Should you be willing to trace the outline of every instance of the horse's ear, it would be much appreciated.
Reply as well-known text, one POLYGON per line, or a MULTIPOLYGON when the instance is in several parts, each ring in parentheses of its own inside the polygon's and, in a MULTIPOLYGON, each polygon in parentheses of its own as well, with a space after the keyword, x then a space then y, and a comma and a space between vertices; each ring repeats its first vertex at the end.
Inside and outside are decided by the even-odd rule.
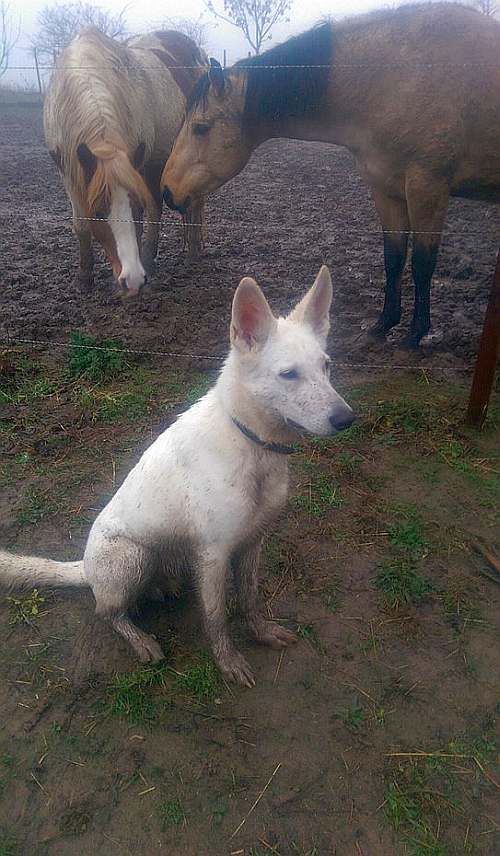
POLYGON ((137 170, 143 166, 145 154, 145 142, 141 142, 137 147, 133 156, 132 161, 133 168, 137 170))
POLYGON ((265 297, 255 280, 249 277, 244 277, 241 281, 234 295, 232 310, 231 333, 231 343, 239 350, 245 352, 251 350, 256 350, 263 346, 276 325, 276 321, 265 297))
POLYGON ((80 143, 77 148, 77 155, 84 172, 87 183, 92 179, 97 166, 97 159, 85 143, 80 143))
POLYGON ((225 86, 225 81, 222 67, 216 59, 210 57, 210 68, 208 74, 209 80, 215 91, 216 95, 220 97, 223 94, 225 86))

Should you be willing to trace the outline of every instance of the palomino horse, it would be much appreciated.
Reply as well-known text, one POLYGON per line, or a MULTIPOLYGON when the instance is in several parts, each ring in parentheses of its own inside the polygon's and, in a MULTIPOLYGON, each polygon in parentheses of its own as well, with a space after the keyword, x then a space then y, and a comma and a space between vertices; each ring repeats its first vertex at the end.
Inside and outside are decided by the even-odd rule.
MULTIPOLYGON (((77 36, 58 58, 45 100, 44 123, 46 141, 51 155, 59 169, 72 204, 74 229, 80 244, 80 284, 91 285, 93 274, 92 236, 103 246, 117 280, 131 294, 136 294, 144 282, 146 271, 151 272, 157 251, 162 202, 159 182, 162 169, 182 121, 187 97, 200 75, 206 71, 208 60, 189 38, 174 31, 158 32, 132 39, 126 46, 108 38, 92 27, 77 36), (140 245, 142 211, 147 218, 142 259, 140 245)), ((201 197, 186 212, 186 222, 201 223, 204 202, 201 197)), ((190 256, 195 254, 201 239, 201 228, 190 226, 187 239, 190 256)))
POLYGON ((326 22, 262 54, 239 63, 224 72, 213 59, 210 71, 199 80, 188 101, 187 116, 164 170, 161 182, 166 203, 181 210, 236 175, 245 165, 254 149, 267 139, 282 137, 342 144, 352 152, 373 196, 383 228, 386 278, 385 304, 374 332, 382 336, 401 320, 401 280, 406 258, 409 233, 413 233, 412 273, 415 285, 415 308, 407 344, 415 347, 430 328, 430 287, 450 195, 500 202, 500 24, 466 7, 447 4, 426 4, 377 13, 337 23, 326 22))

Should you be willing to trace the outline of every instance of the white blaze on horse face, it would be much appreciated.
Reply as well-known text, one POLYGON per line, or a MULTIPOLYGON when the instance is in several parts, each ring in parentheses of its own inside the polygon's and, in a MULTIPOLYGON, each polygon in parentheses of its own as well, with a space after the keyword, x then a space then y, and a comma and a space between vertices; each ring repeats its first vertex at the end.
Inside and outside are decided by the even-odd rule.
POLYGON ((117 187, 113 193, 108 222, 115 240, 117 254, 121 267, 121 271, 118 278, 119 282, 126 286, 128 294, 136 295, 145 280, 145 272, 140 257, 140 253, 132 209, 127 191, 121 187, 117 187))

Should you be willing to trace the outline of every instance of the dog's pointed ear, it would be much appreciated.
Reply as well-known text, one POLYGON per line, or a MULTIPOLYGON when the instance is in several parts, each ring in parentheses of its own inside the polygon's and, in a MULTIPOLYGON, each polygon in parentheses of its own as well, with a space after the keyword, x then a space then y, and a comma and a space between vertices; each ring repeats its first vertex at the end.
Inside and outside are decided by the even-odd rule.
POLYGON ((263 346, 276 325, 276 320, 264 295, 254 279, 245 276, 241 281, 234 295, 232 310, 231 333, 231 342, 236 348, 246 351, 259 348, 263 346))
POLYGON ((221 64, 215 59, 210 57, 210 67, 208 73, 210 83, 214 89, 216 95, 219 97, 224 93, 225 83, 224 73, 221 64))
POLYGON ((328 266, 322 265, 313 285, 289 316, 295 322, 308 325, 324 345, 326 341, 330 327, 330 311, 333 293, 331 277, 328 266))

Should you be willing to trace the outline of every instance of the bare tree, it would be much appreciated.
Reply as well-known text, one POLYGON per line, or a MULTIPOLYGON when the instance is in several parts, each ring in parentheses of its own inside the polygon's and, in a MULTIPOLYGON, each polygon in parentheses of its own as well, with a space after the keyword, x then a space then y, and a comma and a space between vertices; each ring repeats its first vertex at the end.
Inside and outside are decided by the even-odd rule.
POLYGON ((37 18, 39 29, 33 41, 33 45, 40 54, 44 54, 52 58, 61 52, 83 27, 93 25, 110 37, 119 38, 124 37, 127 32, 125 20, 126 9, 115 15, 89 3, 79 1, 52 5, 47 5, 42 9, 37 18))
POLYGON ((487 16, 492 17, 499 11, 500 7, 494 0, 475 0, 474 4, 477 9, 483 14, 487 16))
POLYGON ((174 29, 184 34, 193 40, 198 47, 204 49, 207 47, 207 32, 210 26, 201 15, 197 18, 179 17, 170 17, 162 21, 160 26, 163 28, 174 29))
POLYGON ((0 3, 0 79, 8 69, 10 60, 10 56, 20 37, 20 20, 14 21, 11 12, 11 6, 4 0, 0 3))
POLYGON ((290 20, 287 16, 292 4, 293 0, 222 0, 223 10, 217 9, 213 0, 204 0, 208 10, 216 17, 234 26, 242 31, 246 39, 255 53, 259 55, 263 43, 271 38, 271 31, 276 23, 290 20))

